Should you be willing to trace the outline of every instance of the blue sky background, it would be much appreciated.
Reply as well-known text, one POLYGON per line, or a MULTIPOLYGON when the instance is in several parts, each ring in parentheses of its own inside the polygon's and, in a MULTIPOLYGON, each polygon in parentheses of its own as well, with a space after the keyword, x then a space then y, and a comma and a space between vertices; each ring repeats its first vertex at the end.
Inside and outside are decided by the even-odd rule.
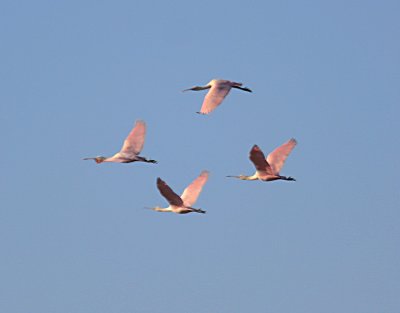
POLYGON ((398 1, 3 1, 0 6, 1 65, 0 76, 0 126, 2 145, 0 231, 0 311, 10 313, 123 313, 127 312, 160 313, 258 312, 307 313, 398 313, 400 309, 400 207, 399 178, 400 26, 398 1), (300 142, 288 159, 281 174, 296 177, 298 182, 247 182, 225 178, 230 174, 252 174, 254 170, 247 153, 255 142, 267 153, 293 136, 300 142), (143 210, 145 206, 167 205, 154 185, 159 175, 179 193, 205 168, 212 173, 196 206, 207 210, 207 214, 174 215, 143 210), (159 164, 100 164, 82 161, 83 157, 117 153, 136 119, 145 119, 148 129, 143 155, 158 160, 159 164), (196 115, 205 93, 181 93, 184 88, 206 83, 214 77, 242 82, 255 91, 252 95, 234 89, 222 105, 209 116, 196 115))

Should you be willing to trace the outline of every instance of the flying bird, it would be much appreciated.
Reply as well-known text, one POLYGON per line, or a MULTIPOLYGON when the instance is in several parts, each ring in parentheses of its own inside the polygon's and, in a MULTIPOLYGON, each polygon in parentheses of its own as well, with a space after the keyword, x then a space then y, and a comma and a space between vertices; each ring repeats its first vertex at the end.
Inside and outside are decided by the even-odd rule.
POLYGON ((279 174, 284 164, 286 159, 296 145, 297 144, 296 140, 293 138, 274 150, 265 158, 264 154, 258 146, 256 145, 253 146, 250 152, 249 158, 256 167, 256 171, 254 175, 250 176, 243 175, 235 176, 226 176, 229 177, 234 177, 243 180, 256 180, 267 181, 280 180, 295 181, 295 178, 283 176, 279 174))
POLYGON ((146 131, 146 125, 144 121, 138 120, 133 128, 129 134, 126 138, 122 147, 120 151, 114 155, 110 157, 106 157, 100 156, 88 158, 84 158, 84 160, 93 160, 97 163, 109 162, 122 163, 129 163, 139 161, 151 163, 157 163, 157 161, 145 158, 139 155, 143 147, 145 139, 146 131))
POLYGON ((203 114, 208 114, 212 112, 217 106, 221 104, 221 103, 228 94, 232 88, 234 88, 249 92, 253 92, 249 88, 241 87, 242 83, 233 82, 228 80, 214 79, 204 86, 197 86, 184 90, 185 91, 194 90, 192 91, 197 91, 201 90, 210 89, 206 95, 202 105, 201 110, 196 113, 203 114))
POLYGON ((157 180, 157 186, 162 196, 167 200, 170 205, 166 208, 156 207, 152 208, 152 210, 163 212, 173 212, 179 214, 184 214, 193 212, 200 213, 207 213, 204 210, 198 209, 192 207, 195 203, 203 187, 207 180, 209 175, 209 171, 202 171, 200 175, 185 189, 181 196, 179 196, 169 187, 165 181, 158 177, 157 180))

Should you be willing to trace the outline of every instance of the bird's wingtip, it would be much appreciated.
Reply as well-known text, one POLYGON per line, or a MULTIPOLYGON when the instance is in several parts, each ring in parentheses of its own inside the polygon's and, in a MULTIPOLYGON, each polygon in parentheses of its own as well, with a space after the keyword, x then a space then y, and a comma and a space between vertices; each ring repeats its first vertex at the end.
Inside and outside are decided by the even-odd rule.
POLYGON ((146 125, 144 124, 146 124, 144 120, 140 119, 138 119, 135 121, 135 125, 140 124, 146 125))

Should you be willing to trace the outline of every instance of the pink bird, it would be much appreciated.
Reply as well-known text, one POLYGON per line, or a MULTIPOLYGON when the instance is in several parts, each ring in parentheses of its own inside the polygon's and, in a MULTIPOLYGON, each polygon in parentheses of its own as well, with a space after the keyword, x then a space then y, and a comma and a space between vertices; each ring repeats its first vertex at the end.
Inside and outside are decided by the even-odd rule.
POLYGON ((139 156, 144 144, 146 132, 146 125, 144 121, 138 120, 133 128, 130 133, 125 140, 122 148, 120 151, 111 157, 105 157, 101 156, 88 158, 84 158, 84 160, 95 160, 96 163, 110 162, 121 163, 129 163, 137 161, 152 163, 158 163, 154 160, 149 160, 143 157, 139 156))
POLYGON ((239 83, 226 80, 217 79, 213 79, 205 86, 197 86, 184 90, 185 91, 192 90, 197 91, 201 90, 210 89, 206 95, 201 108, 200 112, 196 113, 204 114, 208 114, 212 112, 217 106, 219 106, 224 99, 228 94, 232 88, 234 88, 249 92, 253 92, 249 88, 241 87, 243 83, 239 83))
POLYGON ((200 213, 206 213, 206 211, 199 209, 193 208, 192 205, 194 205, 203 187, 207 180, 209 175, 209 171, 202 171, 200 175, 185 189, 181 196, 178 196, 167 184, 167 183, 160 178, 157 178, 157 186, 162 196, 167 200, 170 205, 167 208, 155 207, 151 209, 160 212, 173 212, 179 214, 184 214, 193 212, 200 213))
POLYGON ((253 146, 250 152, 250 159, 256 167, 256 171, 254 175, 250 176, 243 175, 235 176, 226 176, 229 177, 233 177, 238 178, 242 180, 258 180, 267 181, 280 180, 295 181, 295 178, 283 176, 279 174, 284 164, 286 159, 296 145, 297 144, 296 140, 292 138, 287 142, 282 145, 269 154, 266 159, 264 155, 260 148, 256 145, 253 146))

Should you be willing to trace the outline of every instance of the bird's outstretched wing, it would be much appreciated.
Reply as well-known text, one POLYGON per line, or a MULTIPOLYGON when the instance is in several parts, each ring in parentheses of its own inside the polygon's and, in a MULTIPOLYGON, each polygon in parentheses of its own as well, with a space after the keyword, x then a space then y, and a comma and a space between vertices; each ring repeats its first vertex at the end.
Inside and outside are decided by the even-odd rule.
POLYGON ((145 139, 146 131, 146 125, 144 121, 140 120, 137 120, 134 127, 130 133, 125 140, 122 148, 120 152, 124 154, 133 154, 138 155, 141 151, 143 147, 145 139))
POLYGON ((256 170, 260 177, 262 177, 268 175, 273 175, 272 170, 270 166, 266 160, 264 154, 258 146, 259 145, 254 145, 251 150, 250 153, 249 157, 252 162, 255 166, 256 170))
POLYGON ((200 175, 185 189, 181 196, 185 206, 192 207, 190 206, 194 205, 198 197, 201 192, 203 187, 207 180, 209 175, 209 171, 202 171, 200 175))
POLYGON ((284 164, 286 159, 298 142, 293 138, 287 142, 277 148, 268 155, 267 159, 266 159, 270 166, 271 166, 272 170, 275 175, 278 175, 284 164))
POLYGON ((162 195, 164 196, 170 205, 181 206, 183 206, 183 202, 182 200, 161 178, 157 178, 157 187, 162 195))
POLYGON ((231 89, 231 85, 225 82, 215 82, 217 83, 213 84, 209 91, 206 95, 199 113, 204 114, 208 114, 212 112, 217 106, 221 104, 221 103, 228 94, 231 89))

